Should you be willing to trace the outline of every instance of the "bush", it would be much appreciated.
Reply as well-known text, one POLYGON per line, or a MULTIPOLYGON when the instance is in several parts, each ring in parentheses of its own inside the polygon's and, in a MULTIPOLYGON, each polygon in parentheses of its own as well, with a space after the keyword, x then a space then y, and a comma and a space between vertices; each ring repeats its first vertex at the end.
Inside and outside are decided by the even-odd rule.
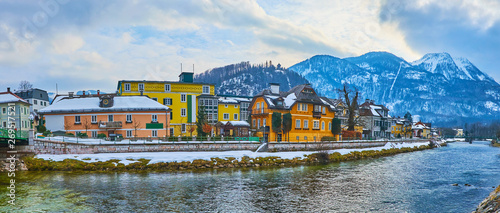
POLYGON ((97 138, 105 138, 106 136, 107 135, 103 133, 99 133, 97 136, 97 138))
POLYGON ((47 130, 43 132, 44 137, 45 136, 49 136, 51 133, 51 131, 49 130, 47 130))
POLYGON ((82 138, 88 138, 88 137, 87 133, 79 133, 78 132, 77 137, 82 138))
POLYGON ((66 136, 76 136, 72 133, 68 132, 67 134, 66 132, 66 136))
POLYGON ((36 125, 37 132, 40 133, 45 133, 47 131, 46 127, 42 125, 38 125, 37 127, 36 125))
POLYGON ((342 132, 342 136, 343 140, 344 138, 348 140, 355 139, 353 140, 358 140, 362 139, 362 134, 360 132, 352 131, 343 130, 342 132))
POLYGON ((335 141, 338 139, 336 137, 326 136, 325 136, 321 138, 321 141, 335 141))

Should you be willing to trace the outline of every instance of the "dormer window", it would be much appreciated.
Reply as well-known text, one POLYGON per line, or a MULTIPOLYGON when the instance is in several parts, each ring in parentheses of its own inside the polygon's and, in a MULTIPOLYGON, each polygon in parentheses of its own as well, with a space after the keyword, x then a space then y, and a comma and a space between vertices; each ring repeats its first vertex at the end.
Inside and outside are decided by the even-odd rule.
POLYGON ((283 106, 283 101, 277 101, 277 106, 283 106))

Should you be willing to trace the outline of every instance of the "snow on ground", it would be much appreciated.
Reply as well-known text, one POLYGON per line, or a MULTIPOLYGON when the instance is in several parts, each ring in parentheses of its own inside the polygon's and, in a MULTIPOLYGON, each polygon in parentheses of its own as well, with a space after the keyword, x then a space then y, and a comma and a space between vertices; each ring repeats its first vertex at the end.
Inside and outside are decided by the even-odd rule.
MULTIPOLYGON (((233 157, 239 160, 244 156, 247 156, 252 158, 261 157, 266 157, 275 156, 284 159, 292 159, 297 157, 301 158, 316 152, 314 151, 279 152, 254 152, 245 150, 243 151, 233 151, 211 152, 151 152, 129 153, 110 153, 88 154, 70 154, 56 155, 40 154, 35 157, 47 160, 61 161, 65 159, 75 159, 87 162, 107 161, 113 159, 119 159, 121 163, 128 165, 129 163, 138 162, 133 160, 144 158, 145 159, 151 159, 150 164, 160 162, 173 162, 192 161, 197 159, 208 160, 216 157, 220 158, 233 157), (82 160, 84 159, 91 159, 89 160, 82 160)), ((385 146, 360 149, 344 149, 330 150, 329 153, 339 152, 341 154, 345 154, 356 151, 374 150, 378 150, 394 148, 411 147, 416 147, 430 144, 427 142, 423 142, 419 143, 386 143, 385 146)))

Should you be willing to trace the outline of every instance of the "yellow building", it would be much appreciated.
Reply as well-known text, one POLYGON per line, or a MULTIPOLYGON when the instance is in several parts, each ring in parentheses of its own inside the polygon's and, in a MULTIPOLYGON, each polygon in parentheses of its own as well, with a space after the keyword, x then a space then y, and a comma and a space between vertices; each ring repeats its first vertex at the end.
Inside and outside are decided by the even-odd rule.
MULTIPOLYGON (((335 116, 335 108, 328 98, 319 97, 311 86, 307 84, 299 85, 286 92, 279 92, 279 84, 271 84, 271 89, 263 91, 254 97, 250 105, 251 113, 251 128, 256 131, 256 136, 265 138, 266 141, 312 142, 319 141, 324 137, 334 137, 332 130, 332 120, 335 116), (274 112, 283 114, 291 113, 292 124, 290 132, 286 134, 279 130, 274 130, 272 126, 272 116, 274 112)), ((338 135, 335 137, 338 139, 338 135)))
POLYGON ((118 82, 117 90, 117 94, 122 96, 137 95, 146 95, 150 98, 162 104, 167 106, 172 110, 170 113, 170 135, 175 136, 183 135, 184 136, 196 135, 196 118, 198 107, 197 96, 204 95, 214 95, 214 85, 206 83, 193 83, 193 73, 187 72, 182 72, 179 76, 180 80, 178 82, 170 81, 122 80, 118 82))
POLYGON ((236 96, 222 96, 224 97, 219 97, 218 102, 218 121, 248 121, 249 117, 248 116, 248 108, 252 98, 236 96))
POLYGON ((429 138, 430 136, 430 127, 426 124, 420 121, 416 123, 412 126, 413 137, 423 138, 429 138))
POLYGON ((398 118, 400 117, 396 118, 393 121, 391 132, 392 136, 398 138, 409 138, 412 134, 412 126, 411 126, 409 121, 403 118, 398 118))

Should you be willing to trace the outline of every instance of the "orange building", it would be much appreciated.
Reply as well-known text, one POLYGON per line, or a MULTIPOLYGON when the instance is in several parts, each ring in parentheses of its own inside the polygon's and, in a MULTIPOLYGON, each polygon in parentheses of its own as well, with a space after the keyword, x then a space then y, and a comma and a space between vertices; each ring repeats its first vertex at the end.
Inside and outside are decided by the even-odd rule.
POLYGON ((95 138, 102 133, 108 137, 120 135, 125 138, 138 137, 165 137, 170 135, 169 127, 170 121, 169 108, 145 96, 116 96, 112 95, 82 96, 77 97, 72 95, 62 98, 56 98, 51 105, 38 111, 43 115, 45 120, 46 128, 51 131, 62 131, 75 134, 82 133, 86 133, 90 138, 95 138))
MULTIPOLYGON (((254 97, 250 105, 249 110, 251 113, 251 127, 256 132, 256 136, 263 137, 267 141, 278 141, 309 142, 320 141, 324 137, 334 137, 332 131, 332 120, 335 116, 336 109, 330 99, 318 96, 312 87, 308 84, 299 85, 286 92, 279 92, 279 84, 271 84, 270 90, 265 90, 254 97), (273 130, 272 123, 272 116, 275 111, 282 115, 290 113, 292 122, 291 129, 288 133, 284 134, 281 130, 273 130)), ((336 137, 338 141, 338 136, 334 136, 336 137)))

